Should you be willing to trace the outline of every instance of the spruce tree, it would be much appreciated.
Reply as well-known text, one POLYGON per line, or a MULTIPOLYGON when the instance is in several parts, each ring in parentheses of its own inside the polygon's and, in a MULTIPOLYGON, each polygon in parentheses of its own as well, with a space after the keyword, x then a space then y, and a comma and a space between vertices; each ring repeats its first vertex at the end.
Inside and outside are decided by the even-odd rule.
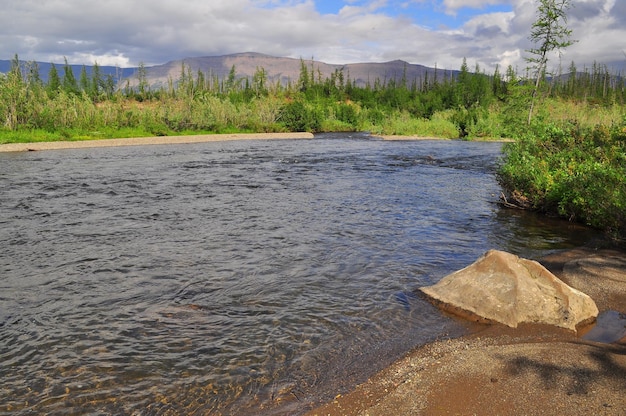
POLYGON ((32 61, 27 63, 27 81, 30 87, 42 86, 42 82, 39 71, 39 66, 36 61, 32 61))
POLYGON ((86 67, 84 64, 81 69, 79 81, 80 88, 83 92, 88 93, 90 89, 90 82, 86 67))
POLYGON ((104 82, 100 68, 97 62, 95 62, 92 69, 91 83, 90 88, 89 94, 93 101, 99 101, 100 92, 104 89, 104 82))
POLYGON ((535 100, 541 81, 545 75, 549 54, 554 51, 559 51, 575 43, 570 38, 573 31, 567 27, 567 12, 571 5, 571 0, 537 0, 538 4, 537 11, 537 20, 533 23, 529 39, 537 46, 527 51, 532 55, 526 59, 531 65, 534 72, 535 84, 532 95, 528 117, 528 125, 531 122, 535 100))
POLYGON ((71 67, 68 63, 67 58, 65 58, 64 73, 62 83, 64 91, 70 94, 78 94, 78 85, 76 79, 74 75, 71 67))
POLYGON ((225 88, 225 93, 229 93, 234 92, 234 91, 236 84, 236 70, 235 65, 233 65, 230 70, 226 81, 225 88))
POLYGON ((58 93, 61 86, 60 78, 58 72, 54 63, 52 63, 48 75, 48 80, 46 90, 47 93, 50 98, 54 98, 58 93))
POLYGON ((307 67, 306 64, 302 58, 300 61, 300 70, 298 82, 298 88, 300 92, 306 92, 310 87, 311 82, 310 81, 309 72, 307 67))
MULTIPOLYGON (((149 89, 149 85, 147 79, 147 70, 144 63, 140 61, 137 71, 136 75, 138 80, 138 89, 139 99, 142 100, 146 99, 149 89)), ((185 69, 183 62, 182 75, 183 77, 185 69)))

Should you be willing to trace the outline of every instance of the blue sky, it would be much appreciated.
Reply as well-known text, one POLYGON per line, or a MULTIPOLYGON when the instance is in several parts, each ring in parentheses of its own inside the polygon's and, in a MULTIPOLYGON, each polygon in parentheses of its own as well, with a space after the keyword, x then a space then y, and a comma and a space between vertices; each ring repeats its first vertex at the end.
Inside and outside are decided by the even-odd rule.
MULTIPOLYGON (((524 70, 526 51, 533 46, 527 38, 536 15, 537 0, 210 0, 58 0, 53 1, 3 0, 0 16, 0 59, 10 59, 17 53, 21 59, 63 63, 66 57, 69 63, 129 66, 160 64, 189 57, 224 55, 243 52, 257 52, 275 56, 314 59, 333 64, 403 60, 410 63, 458 70, 464 58, 472 68, 476 64, 487 71, 508 66, 524 70)), ((572 60, 581 68, 599 62, 614 68, 626 68, 626 43, 626 0, 572 0, 573 5, 568 23, 577 42, 559 56, 551 56, 550 65, 568 67, 572 60)))
POLYGON ((498 12, 511 12, 514 8, 509 4, 483 4, 476 7, 461 7, 451 10, 444 5, 442 1, 429 0, 417 1, 397 0, 372 2, 363 0, 347 1, 315 0, 315 9, 321 14, 329 14, 336 15, 345 7, 359 7, 372 10, 393 17, 404 17, 408 18, 418 25, 434 29, 457 29, 474 16, 482 14, 488 14, 498 12))

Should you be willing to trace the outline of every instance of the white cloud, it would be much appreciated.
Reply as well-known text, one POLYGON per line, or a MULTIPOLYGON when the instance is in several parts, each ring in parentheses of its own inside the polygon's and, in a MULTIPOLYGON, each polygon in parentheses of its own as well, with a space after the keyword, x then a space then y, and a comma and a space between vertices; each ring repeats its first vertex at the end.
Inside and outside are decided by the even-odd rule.
MULTIPOLYGON (((23 59, 59 62, 64 56, 71 63, 133 65, 143 62, 150 65, 191 56, 217 55, 251 51, 280 56, 313 58, 332 63, 345 63, 402 59, 409 62, 458 70, 464 57, 472 67, 477 62, 485 71, 493 70, 496 64, 523 67, 525 50, 529 48, 528 34, 535 17, 535 0, 439 0, 437 10, 455 12, 461 7, 476 7, 479 13, 454 30, 428 29, 416 24, 405 11, 410 4, 419 4, 421 8, 434 4, 434 0, 405 0, 343 1, 343 6, 337 14, 319 14, 313 0, 153 0, 149 3, 139 0, 58 0, 54 1, 4 0, 0 21, 0 58, 9 59, 17 52, 23 59), (483 7, 496 4, 510 4, 513 12, 503 13, 480 12, 483 7), (384 13, 392 6, 401 8, 399 18, 384 13)), ((570 24, 578 43, 567 49, 565 59, 574 59, 582 65, 598 61, 610 63, 624 61, 622 40, 626 37, 626 1, 606 0, 576 0, 570 15, 570 24)))

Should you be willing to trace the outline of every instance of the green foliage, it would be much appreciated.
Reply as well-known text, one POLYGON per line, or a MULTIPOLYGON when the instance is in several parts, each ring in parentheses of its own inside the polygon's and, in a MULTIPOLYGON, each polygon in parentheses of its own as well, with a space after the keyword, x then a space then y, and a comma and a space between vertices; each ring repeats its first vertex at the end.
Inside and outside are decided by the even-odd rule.
POLYGON ((451 139, 458 138, 458 131, 457 127, 451 120, 450 111, 437 113, 430 119, 412 117, 409 112, 403 111, 401 112, 395 112, 386 118, 379 131, 375 128, 367 129, 378 134, 393 135, 401 135, 423 137, 446 138, 451 139))
POLYGON ((604 229, 613 234, 625 234, 626 228, 626 121, 609 127, 602 125, 589 128, 570 123, 560 124, 534 122, 528 132, 513 143, 507 145, 504 150, 505 160, 499 171, 499 179, 504 188, 519 200, 527 202, 532 208, 604 229))
POLYGON ((0 118, 4 123, 5 128, 12 130, 28 122, 27 114, 28 96, 27 84, 23 81, 20 63, 16 54, 11 65, 10 71, 0 79, 0 114, 3 114, 0 118))
POLYGON ((284 125, 287 130, 299 132, 307 131, 312 132, 320 131, 321 123, 322 119, 321 114, 315 107, 310 104, 298 100, 298 101, 289 102, 283 106, 278 120, 284 125))
POLYGON ((138 83, 137 94, 137 98, 142 101, 148 98, 150 90, 149 85, 147 79, 147 70, 144 63, 140 61, 136 74, 137 79, 138 83))
POLYGON ((49 71, 48 76, 48 83, 46 89, 48 95, 51 99, 57 94, 60 89, 61 85, 60 79, 55 65, 52 64, 49 71))
MULTIPOLYGON (((519 77, 510 66, 503 77, 497 70, 491 77, 477 67, 471 72, 465 60, 457 77, 447 75, 416 80, 399 79, 377 80, 364 86, 356 86, 342 70, 336 70, 324 79, 318 70, 302 61, 300 77, 296 85, 271 84, 264 69, 259 67, 251 79, 238 78, 234 65, 225 79, 220 82, 214 74, 194 73, 183 62, 179 79, 156 90, 148 84, 146 68, 140 64, 134 85, 116 86, 112 75, 103 76, 95 63, 90 76, 83 66, 77 83, 66 60, 62 80, 53 64, 50 69, 47 85, 42 82, 35 64, 22 63, 15 57, 13 69, 0 77, 0 117, 4 131, 42 129, 52 132, 84 129, 86 133, 138 128, 156 135, 177 134, 183 131, 272 131, 295 130, 318 131, 348 131, 365 130, 380 134, 400 134, 438 136, 449 138, 515 138, 527 132, 524 115, 532 96, 532 83, 519 77)), ((538 121, 577 119, 582 126, 611 122, 621 117, 626 90, 625 79, 608 73, 606 67, 594 64, 591 70, 552 80, 550 92, 536 110, 538 121)))
POLYGON ((62 81, 62 87, 65 92, 73 94, 77 94, 79 91, 79 87, 71 67, 68 63, 67 59, 65 59, 64 71, 64 75, 62 81))

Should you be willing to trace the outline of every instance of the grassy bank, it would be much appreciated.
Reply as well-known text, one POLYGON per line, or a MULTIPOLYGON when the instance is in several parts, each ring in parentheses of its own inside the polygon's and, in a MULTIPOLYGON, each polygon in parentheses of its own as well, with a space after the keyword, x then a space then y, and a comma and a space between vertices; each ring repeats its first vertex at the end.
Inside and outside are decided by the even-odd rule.
MULTIPOLYGON (((262 97, 235 105, 227 99, 214 97, 208 100, 195 100, 191 102, 174 98, 146 101, 122 98, 101 103, 94 103, 87 97, 73 97, 68 104, 67 97, 61 95, 36 106, 23 117, 29 121, 14 128, 0 128, 0 144, 51 141, 206 134, 303 131, 322 132, 351 131, 367 131, 379 135, 438 137, 452 139, 461 137, 459 122, 460 117, 472 118, 470 123, 465 123, 463 140, 519 138, 526 136, 527 127, 523 121, 523 111, 519 111, 519 118, 512 115, 509 106, 501 103, 492 104, 490 108, 472 115, 460 110, 447 109, 435 112, 429 117, 417 117, 409 111, 396 109, 372 110, 357 103, 347 102, 325 106, 319 103, 300 102, 296 105, 286 97, 262 97)), ((592 128, 597 125, 614 126, 624 118, 625 110, 621 105, 602 106, 551 99, 538 106, 538 124, 575 122, 579 127, 592 128)))
MULTIPOLYGON (((220 80, 200 72, 193 74, 183 63, 179 79, 171 79, 168 85, 153 90, 141 77, 137 87, 115 86, 112 79, 103 79, 95 69, 90 77, 85 73, 77 81, 66 64, 63 76, 51 70, 46 83, 42 82, 36 64, 20 62, 16 55, 9 73, 0 75, 0 143, 32 141, 69 140, 217 133, 306 131, 311 132, 344 131, 367 131, 382 135, 408 135, 453 138, 516 138, 525 132, 528 108, 532 95, 532 81, 521 78, 509 67, 505 76, 498 72, 487 74, 477 66, 472 73, 465 60, 459 71, 436 78, 374 80, 366 85, 358 85, 340 70, 323 79, 317 69, 302 62, 299 79, 286 85, 269 83, 266 71, 260 67, 252 79, 238 78, 234 66, 227 79, 220 80)), ((574 120, 582 126, 607 125, 620 121, 626 100, 626 84, 620 76, 610 76, 603 66, 594 66, 593 72, 542 82, 535 111, 536 119, 542 122, 574 120)))
POLYGON ((505 161, 499 172, 500 183, 509 191, 509 200, 520 206, 577 221, 605 230, 614 237, 626 236, 626 118, 622 122, 609 125, 599 124, 594 127, 584 126, 572 122, 550 123, 534 123, 525 134, 504 147, 505 161))

